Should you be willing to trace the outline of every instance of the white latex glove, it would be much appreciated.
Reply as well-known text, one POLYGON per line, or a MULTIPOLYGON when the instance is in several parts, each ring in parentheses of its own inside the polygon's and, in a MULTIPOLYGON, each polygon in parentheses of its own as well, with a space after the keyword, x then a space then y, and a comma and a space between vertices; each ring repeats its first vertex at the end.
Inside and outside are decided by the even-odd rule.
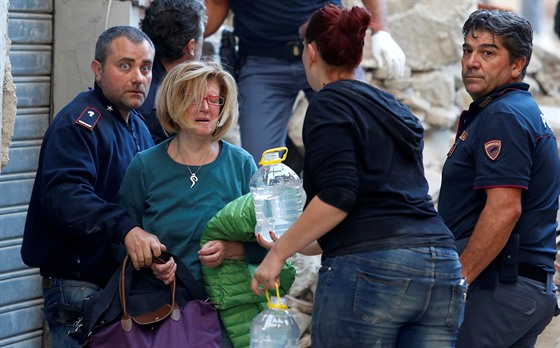
POLYGON ((398 44, 393 39, 389 33, 385 31, 379 31, 372 35, 372 54, 374 59, 378 66, 378 68, 386 70, 388 79, 394 79, 403 77, 406 58, 404 53, 398 44))

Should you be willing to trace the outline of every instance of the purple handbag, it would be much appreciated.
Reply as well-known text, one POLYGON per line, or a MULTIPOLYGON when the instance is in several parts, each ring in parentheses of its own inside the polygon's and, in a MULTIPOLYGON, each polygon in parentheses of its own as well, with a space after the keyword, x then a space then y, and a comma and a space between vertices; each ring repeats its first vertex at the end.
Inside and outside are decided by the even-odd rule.
POLYGON ((122 318, 109 325, 100 327, 89 337, 89 347, 96 348, 132 347, 139 348, 163 347, 167 348, 184 347, 194 348, 198 347, 205 348, 221 347, 221 331, 217 311, 212 303, 198 299, 190 300, 181 310, 175 300, 176 280, 170 284, 171 298, 171 304, 165 304, 156 310, 132 316, 127 312, 127 303, 128 297, 125 290, 125 270, 129 258, 127 254, 120 274, 119 293, 122 312, 122 318))

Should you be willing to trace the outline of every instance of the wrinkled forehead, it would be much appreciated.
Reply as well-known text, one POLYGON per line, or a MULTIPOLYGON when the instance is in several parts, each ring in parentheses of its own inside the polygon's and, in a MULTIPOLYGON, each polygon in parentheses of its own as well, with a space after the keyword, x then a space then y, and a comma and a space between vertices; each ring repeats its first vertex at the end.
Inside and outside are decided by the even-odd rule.
POLYGON ((153 61, 155 53, 155 51, 151 44, 147 40, 143 40, 138 42, 134 42, 125 36, 121 36, 114 39, 111 43, 108 50, 107 58, 115 59, 119 60, 123 57, 130 57, 136 60, 143 60, 153 61))
POLYGON ((497 47, 502 47, 502 39, 498 36, 488 30, 478 29, 473 29, 466 34, 464 38, 464 44, 470 44, 475 43, 478 45, 484 44, 485 45, 491 45, 497 47))

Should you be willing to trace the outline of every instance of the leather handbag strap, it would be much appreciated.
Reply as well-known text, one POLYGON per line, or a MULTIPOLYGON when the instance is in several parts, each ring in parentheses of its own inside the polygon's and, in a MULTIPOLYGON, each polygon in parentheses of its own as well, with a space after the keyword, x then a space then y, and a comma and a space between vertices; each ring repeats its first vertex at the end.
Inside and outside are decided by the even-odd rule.
MULTIPOLYGON (((91 333, 98 325, 99 320, 110 307, 113 308, 112 303, 120 300, 119 295, 119 288, 122 269, 118 269, 113 275, 102 291, 101 295, 85 319, 83 325, 83 334, 80 332, 76 332, 73 337, 81 343, 85 341, 91 333)), ((167 252, 163 252, 161 258, 160 262, 165 262, 172 256, 177 264, 176 276, 184 285, 194 299, 207 300, 208 298, 203 286, 199 283, 186 266, 177 256, 167 252)), ((125 288, 130 289, 131 276, 129 276, 125 278, 125 288)), ((132 275, 132 265, 129 261, 124 268, 128 268, 131 275, 132 275)))
POLYGON ((171 315, 173 311, 178 311, 178 307, 175 301, 176 281, 175 278, 169 286, 171 293, 171 304, 165 303, 160 307, 152 311, 133 316, 129 315, 127 308, 127 290, 130 290, 130 281, 126 283, 126 280, 131 278, 132 274, 125 275, 132 272, 127 272, 127 266, 131 261, 129 255, 127 254, 123 262, 122 268, 120 273, 119 294, 122 312, 121 323, 122 328, 127 332, 130 332, 132 328, 132 321, 141 325, 146 325, 161 321, 171 315))
MULTIPOLYGON (((127 298, 126 273, 126 267, 130 259, 129 255, 127 254, 123 262, 123 263, 120 275, 119 290, 119 294, 122 311, 122 320, 130 321, 131 320, 139 324, 150 324, 164 319, 171 314, 172 310, 178 308, 175 301, 176 283, 175 278, 169 286, 171 293, 171 304, 165 304, 154 311, 134 316, 130 316, 127 310, 127 298)), ((131 325, 130 322, 127 326, 131 325)))

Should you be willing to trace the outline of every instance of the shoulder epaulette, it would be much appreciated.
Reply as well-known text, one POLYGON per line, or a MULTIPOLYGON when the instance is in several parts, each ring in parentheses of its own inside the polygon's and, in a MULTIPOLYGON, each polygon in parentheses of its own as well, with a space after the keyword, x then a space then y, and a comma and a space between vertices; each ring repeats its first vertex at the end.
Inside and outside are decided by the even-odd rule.
POLYGON ((92 131, 101 117, 101 112, 97 109, 93 107, 87 107, 85 108, 76 121, 76 124, 84 127, 92 131))

